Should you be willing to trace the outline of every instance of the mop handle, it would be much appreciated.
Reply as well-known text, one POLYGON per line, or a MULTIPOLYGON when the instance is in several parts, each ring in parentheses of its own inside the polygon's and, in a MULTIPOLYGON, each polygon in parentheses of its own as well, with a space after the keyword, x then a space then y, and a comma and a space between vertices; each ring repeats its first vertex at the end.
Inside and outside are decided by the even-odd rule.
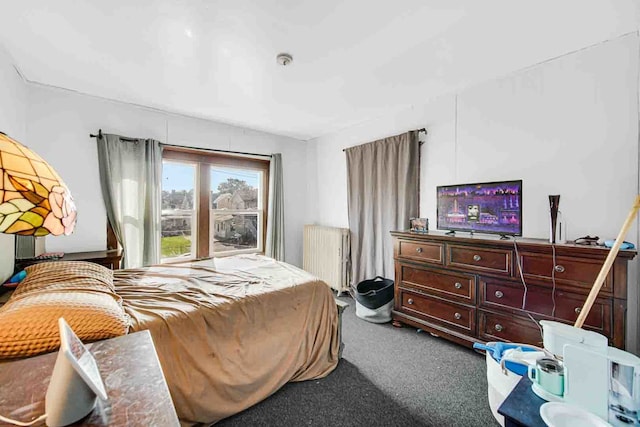
POLYGON ((615 242, 608 255, 596 279, 588 296, 574 325, 574 327, 581 328, 583 325, 593 305, 615 259, 624 240, 625 235, 632 224, 640 207, 640 194, 635 198, 635 202, 619 232, 615 242))

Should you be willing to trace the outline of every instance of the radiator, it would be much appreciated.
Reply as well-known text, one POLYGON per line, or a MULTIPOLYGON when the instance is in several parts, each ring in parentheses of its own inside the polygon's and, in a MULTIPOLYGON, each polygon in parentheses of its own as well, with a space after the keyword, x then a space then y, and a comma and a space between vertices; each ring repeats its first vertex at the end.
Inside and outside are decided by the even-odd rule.
POLYGON ((349 229, 314 225, 304 225, 304 234, 303 269, 323 280, 333 289, 340 293, 349 290, 350 268, 349 258, 350 254, 350 236, 349 229))

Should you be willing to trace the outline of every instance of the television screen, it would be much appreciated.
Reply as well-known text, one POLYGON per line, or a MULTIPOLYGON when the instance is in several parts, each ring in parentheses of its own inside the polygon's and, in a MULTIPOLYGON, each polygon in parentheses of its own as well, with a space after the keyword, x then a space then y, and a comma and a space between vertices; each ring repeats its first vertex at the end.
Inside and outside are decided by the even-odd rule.
POLYGON ((437 187, 437 228, 442 230, 463 231, 522 236, 522 180, 510 181, 442 186, 437 187))

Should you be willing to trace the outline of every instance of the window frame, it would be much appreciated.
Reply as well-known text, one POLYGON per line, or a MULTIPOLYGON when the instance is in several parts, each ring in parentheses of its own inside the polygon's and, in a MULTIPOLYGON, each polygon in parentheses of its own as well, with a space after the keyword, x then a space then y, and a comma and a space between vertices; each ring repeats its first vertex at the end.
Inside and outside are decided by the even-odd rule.
POLYGON ((257 250, 248 250, 228 251, 219 255, 214 252, 214 256, 230 256, 237 253, 259 253, 264 254, 266 243, 266 230, 268 214, 269 180, 269 173, 270 159, 245 156, 238 156, 183 147, 165 146, 162 153, 163 160, 188 162, 196 164, 196 186, 195 190, 196 220, 194 231, 196 235, 195 257, 188 259, 210 258, 210 228, 211 196, 210 184, 211 180, 211 166, 225 166, 259 171, 263 173, 262 194, 263 205, 262 209, 262 248, 259 243, 257 250))

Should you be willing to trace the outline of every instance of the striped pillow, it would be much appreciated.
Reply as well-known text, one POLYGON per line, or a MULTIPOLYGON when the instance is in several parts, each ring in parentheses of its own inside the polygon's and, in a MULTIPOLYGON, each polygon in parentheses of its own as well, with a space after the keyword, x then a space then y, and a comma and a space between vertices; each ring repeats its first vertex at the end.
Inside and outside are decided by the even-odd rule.
POLYGON ((55 350, 60 346, 57 318, 63 317, 82 341, 91 341, 119 336, 128 333, 129 319, 122 307, 122 299, 114 292, 112 271, 99 265, 86 262, 72 262, 58 261, 36 264, 27 268, 27 277, 17 288, 7 303, 0 308, 0 358, 12 358, 30 356, 55 350))

